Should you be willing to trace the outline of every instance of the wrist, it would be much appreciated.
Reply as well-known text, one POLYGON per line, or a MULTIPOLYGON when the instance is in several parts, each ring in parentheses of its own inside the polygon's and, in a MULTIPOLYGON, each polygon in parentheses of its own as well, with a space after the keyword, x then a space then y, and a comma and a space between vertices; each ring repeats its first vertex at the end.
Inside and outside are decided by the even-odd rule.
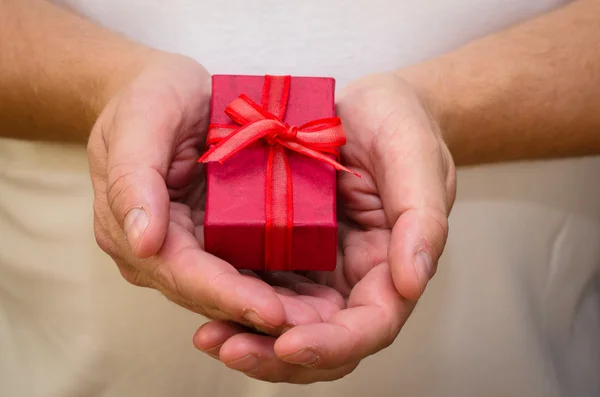
POLYGON ((447 98, 453 96, 448 94, 448 88, 443 75, 443 68, 437 65, 436 60, 432 60, 395 71, 397 75, 409 83, 417 95, 425 109, 431 118, 439 127, 443 138, 447 145, 451 146, 453 139, 452 129, 450 127, 452 118, 458 113, 461 105, 458 98, 454 101, 448 101, 447 98))
POLYGON ((136 77, 140 75, 145 67, 155 59, 162 56, 167 56, 163 52, 144 46, 132 43, 125 53, 116 53, 113 60, 103 67, 100 73, 101 78, 99 79, 97 87, 94 93, 90 98, 89 107, 94 120, 99 116, 107 105, 121 90, 129 85, 136 77))
POLYGON ((472 59, 472 63, 467 63, 455 54, 449 54, 396 71, 398 75, 406 80, 414 89, 430 116, 439 127, 443 138, 452 155, 456 165, 470 165, 484 163, 488 161, 497 144, 494 137, 486 134, 496 110, 505 99, 505 89, 497 89, 496 85, 507 88, 510 81, 482 81, 481 68, 486 68, 486 63, 478 64, 472 59))

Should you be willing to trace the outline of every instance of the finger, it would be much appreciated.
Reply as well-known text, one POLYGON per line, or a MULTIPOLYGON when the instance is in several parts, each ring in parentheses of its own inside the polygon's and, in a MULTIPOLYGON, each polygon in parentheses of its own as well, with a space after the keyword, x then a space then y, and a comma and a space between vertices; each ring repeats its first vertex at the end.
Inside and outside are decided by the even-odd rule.
POLYGON ((375 266, 383 262, 387 262, 388 251, 391 232, 387 229, 379 229, 365 230, 358 228, 346 233, 343 243, 344 266, 342 266, 344 273, 344 277, 351 286, 356 285, 375 266))
POLYGON ((191 234, 194 235, 196 227, 195 226, 192 219, 192 212, 189 206, 181 203, 175 202, 170 202, 170 221, 178 224, 191 234))
MULTIPOLYGON (((336 291, 341 295, 344 300, 344 306, 347 298, 350 294, 353 286, 348 281, 346 271, 348 270, 344 264, 344 254, 343 243, 338 250, 336 258, 336 268, 332 271, 328 272, 318 271, 313 271, 305 272, 305 276, 317 284, 334 289, 336 291)), ((340 223, 340 235, 345 227, 340 223)), ((342 242, 345 238, 342 234, 340 237, 342 242)))
POLYGON ((355 286, 348 303, 349 308, 338 312, 326 323, 303 325, 291 329, 277 340, 274 347, 277 355, 282 361, 317 369, 330 369, 337 368, 350 362, 356 362, 389 346, 395 339, 414 306, 414 302, 404 300, 395 289, 387 264, 380 264, 370 272, 355 286))
POLYGON ((311 319, 318 322, 322 321, 326 321, 335 313, 345 306, 345 301, 341 294, 334 289, 323 285, 316 284, 310 279, 296 273, 284 272, 272 272, 267 273, 261 272, 262 278, 274 287, 278 294, 294 298, 298 302, 292 307, 288 308, 285 302, 290 302, 290 300, 283 301, 286 308, 288 327, 295 325, 308 323, 311 319), (306 304, 298 308, 299 302, 306 304), (313 315, 315 311, 317 316, 313 315))
POLYGON ((158 256, 149 263, 154 267, 146 271, 151 272, 153 279, 163 288, 194 306, 195 310, 202 313, 205 308, 222 311, 225 315, 221 318, 251 325, 261 330, 280 329, 286 322, 286 311, 280 299, 271 286, 261 280, 241 274, 228 263, 201 250, 194 236, 173 221, 169 226, 169 231, 158 256))
POLYGON ((296 273, 286 272, 274 272, 272 273, 261 273, 261 277, 270 284, 286 288, 295 292, 296 294, 311 297, 320 298, 328 301, 339 308, 345 308, 345 300, 339 292, 332 288, 316 283, 309 278, 296 273))
POLYGON ((284 308, 286 317, 284 329, 281 331, 283 332, 292 327, 302 324, 307 324, 324 321, 315 307, 306 302, 301 300, 296 296, 278 295, 280 301, 284 308))
POLYGON ((297 299, 307 304, 313 308, 319 315, 321 321, 328 321, 335 313, 339 312, 342 308, 328 299, 321 298, 313 296, 303 295, 297 295, 296 299, 297 299))
POLYGON ((116 263, 120 273, 125 280, 131 284, 136 286, 148 288, 154 287, 152 281, 147 278, 140 270, 130 266, 127 262, 117 258, 114 258, 115 263, 116 263))
MULTIPOLYGON (((345 307, 345 301, 338 292, 328 287, 312 283, 305 283, 304 286, 295 285, 290 288, 274 287, 275 291, 281 295, 287 295, 307 304, 317 312, 321 321, 326 321, 334 314, 345 307)), ((295 320, 294 324, 306 323, 308 321, 295 320)), ((289 314, 288 319, 293 315, 289 314)))
POLYGON ((396 287, 401 294, 408 299, 417 300, 423 293, 429 281, 436 271, 438 259, 441 255, 448 233, 448 221, 442 214, 416 210, 408 210, 401 215, 392 231, 389 249, 389 260, 392 265, 392 273, 396 287))
MULTIPOLYGON (((341 173, 338 180, 339 186, 339 193, 343 203, 343 210, 339 217, 340 219, 348 223, 356 223, 370 229, 375 228, 383 229, 389 227, 388 221, 382 208, 381 198, 377 193, 378 191, 374 179, 369 172, 357 167, 356 171, 362 174, 362 178, 356 178, 353 174, 345 173, 341 173)), ((350 145, 344 151, 345 156, 353 157, 353 147, 350 145)))
POLYGON ((274 286, 273 289, 280 295, 291 296, 295 297, 299 295, 298 294, 291 290, 286 288, 274 286))
POLYGON ((338 368, 331 370, 316 370, 286 363, 278 359, 274 352, 275 339, 267 336, 244 333, 240 333, 233 336, 223 344, 220 350, 220 358, 228 367, 241 372, 256 379, 272 382, 282 382, 298 384, 304 384, 322 381, 329 381, 339 379, 356 369, 358 362, 348 363, 338 368))
MULTIPOLYGON (((177 151, 174 155, 166 179, 167 184, 171 189, 180 190, 187 188, 190 184, 193 177, 201 178, 202 174, 200 172, 203 168, 197 161, 201 154, 197 147, 202 139, 202 134, 195 133, 183 141, 178 143, 177 147, 177 151)), ((198 127, 197 131, 202 130, 198 127)))
POLYGON ((184 202, 192 208, 204 208, 205 186, 205 182, 204 167, 197 160, 201 154, 195 147, 184 147, 182 150, 182 145, 188 145, 196 141, 200 140, 203 135, 194 130, 193 141, 189 140, 178 144, 179 150, 175 153, 166 179, 169 195, 172 201, 180 201, 184 202))
MULTIPOLYGON (((261 324, 250 324, 250 326, 264 333, 277 336, 295 326, 301 324, 308 324, 323 321, 319 312, 314 308, 310 302, 305 302, 297 296, 292 297, 285 294, 281 294, 278 290, 279 299, 285 310, 285 322, 283 326, 279 328, 273 327, 261 327, 261 324)), ((204 332, 212 332, 214 326, 202 328, 197 331, 200 338, 204 332)), ((242 323, 246 324, 247 322, 245 318, 242 323)), ((327 309, 323 311, 327 314, 327 309)), ((220 343, 224 343, 223 339, 220 343)), ((243 328, 247 331, 249 329, 243 328)))
POLYGON ((281 287, 274 287, 274 289, 278 294, 294 298, 309 305, 318 313, 321 320, 326 321, 335 313, 339 311, 341 307, 331 301, 327 299, 314 296, 303 295, 299 295, 295 292, 290 289, 285 288, 281 287))
POLYGON ((229 339, 238 333, 247 332, 248 330, 241 325, 226 321, 220 321, 216 320, 205 323, 194 333, 193 342, 194 346, 199 350, 213 357, 218 359, 221 346, 229 339))
POLYGON ((452 204, 446 188, 453 167, 451 158, 434 126, 421 108, 411 103, 407 105, 413 114, 410 118, 399 120, 389 117, 374 140, 372 157, 373 171, 389 223, 393 228, 388 257, 395 285, 400 294, 407 298, 415 300, 419 298, 433 274, 436 265, 445 245, 448 231, 448 213, 452 204))
MULTIPOLYGON (((167 177, 173 154, 175 143, 182 121, 182 110, 172 103, 163 103, 159 109, 158 104, 150 99, 123 101, 117 108, 110 128, 103 134, 108 151, 107 160, 107 200, 113 215, 124 231, 131 249, 137 257, 144 258, 156 254, 162 245, 167 230, 169 219, 169 195, 165 181, 167 177)), ((149 93, 148 98, 157 93, 149 93)))
POLYGON ((238 269, 238 272, 241 274, 261 280, 261 279, 253 270, 247 269, 238 269))
POLYGON ((122 259, 127 252, 123 252, 122 246, 126 245, 123 234, 119 232, 119 228, 106 204, 105 198, 95 195, 93 204, 94 216, 94 235, 97 243, 100 248, 114 259, 122 259))

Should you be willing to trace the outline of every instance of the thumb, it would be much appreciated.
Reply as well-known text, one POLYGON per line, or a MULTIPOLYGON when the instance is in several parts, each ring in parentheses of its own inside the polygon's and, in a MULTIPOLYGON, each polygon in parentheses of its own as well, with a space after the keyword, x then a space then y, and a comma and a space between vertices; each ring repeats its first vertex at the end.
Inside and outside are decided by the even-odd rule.
POLYGON ((407 299, 416 300, 420 297, 433 274, 446 243, 448 231, 448 214, 454 198, 455 173, 451 157, 441 138, 433 130, 433 125, 424 113, 422 117, 416 117, 407 122, 397 124, 388 132, 380 132, 374 143, 374 172, 388 222, 392 227, 388 257, 394 283, 399 293, 407 299))
POLYGON ((169 223, 170 199, 166 183, 166 179, 170 164, 177 122, 169 119, 159 112, 148 111, 140 115, 131 115, 115 117, 113 127, 109 132, 106 144, 108 149, 107 158, 107 201, 112 213, 126 235, 127 241, 134 255, 140 258, 146 258, 155 254, 160 250, 166 235, 169 223))

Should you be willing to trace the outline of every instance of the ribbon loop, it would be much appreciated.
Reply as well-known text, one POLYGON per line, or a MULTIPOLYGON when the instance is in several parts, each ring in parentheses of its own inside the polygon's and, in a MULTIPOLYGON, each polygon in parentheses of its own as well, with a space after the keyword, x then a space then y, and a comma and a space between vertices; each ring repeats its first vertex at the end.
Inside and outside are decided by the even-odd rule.
POLYGON ((213 145, 199 160, 199 162, 223 162, 247 146, 261 139, 265 139, 270 148, 266 169, 265 208, 265 270, 277 270, 290 269, 291 263, 293 220, 293 195, 291 175, 285 149, 290 150, 330 165, 338 170, 350 172, 357 176, 358 174, 339 164, 339 147, 345 144, 346 140, 340 119, 336 117, 315 120, 299 126, 290 126, 282 122, 288 101, 291 76, 271 76, 267 75, 263 84, 262 107, 243 94, 228 105, 224 112, 240 127, 225 125, 210 125, 206 145, 213 145))

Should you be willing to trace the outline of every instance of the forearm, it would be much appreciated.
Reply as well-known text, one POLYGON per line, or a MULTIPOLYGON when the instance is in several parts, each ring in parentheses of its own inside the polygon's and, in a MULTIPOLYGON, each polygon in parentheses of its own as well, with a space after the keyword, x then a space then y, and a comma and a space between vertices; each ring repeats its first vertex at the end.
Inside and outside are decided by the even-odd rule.
POLYGON ((600 0, 584 0, 575 2, 565 7, 502 32, 486 37, 446 55, 400 71, 422 94, 439 121, 457 165, 464 165, 491 162, 585 155, 600 153, 600 37, 600 0))
POLYGON ((0 136, 31 139, 75 141, 85 141, 98 114, 108 98, 113 94, 135 69, 140 67, 149 50, 51 3, 41 0, 0 0, 0 136))

